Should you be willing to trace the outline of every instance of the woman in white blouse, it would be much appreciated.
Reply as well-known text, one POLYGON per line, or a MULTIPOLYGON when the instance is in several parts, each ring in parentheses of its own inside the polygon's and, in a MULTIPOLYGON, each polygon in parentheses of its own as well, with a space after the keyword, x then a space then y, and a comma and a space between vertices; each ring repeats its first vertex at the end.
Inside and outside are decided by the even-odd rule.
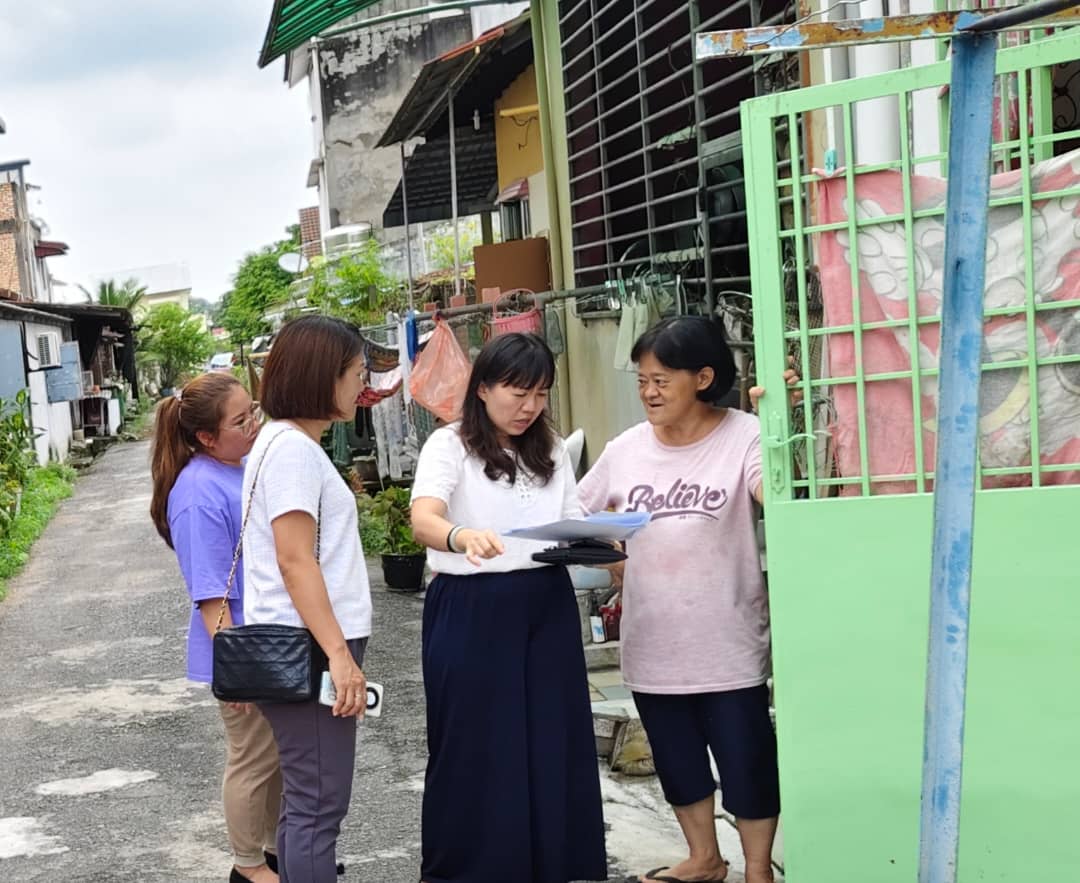
POLYGON ((486 344, 474 364, 460 422, 435 431, 420 454, 413 491, 412 522, 415 536, 428 547, 428 562, 436 575, 427 593, 422 627, 429 754, 423 808, 422 880, 426 883, 556 883, 607 879, 601 799, 577 606, 566 568, 537 564, 531 556, 549 543, 505 537, 509 530, 581 515, 570 458, 551 426, 545 408, 556 368, 545 342, 533 335, 507 334, 486 344))

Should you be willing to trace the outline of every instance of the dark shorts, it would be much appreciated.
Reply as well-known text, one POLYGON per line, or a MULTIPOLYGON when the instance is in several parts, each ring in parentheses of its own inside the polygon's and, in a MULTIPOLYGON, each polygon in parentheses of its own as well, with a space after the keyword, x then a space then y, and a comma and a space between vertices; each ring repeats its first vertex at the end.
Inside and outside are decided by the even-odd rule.
POLYGON ((710 749, 719 773, 722 804, 734 817, 753 820, 777 817, 780 811, 776 741, 769 714, 767 685, 722 692, 681 695, 634 693, 634 699, 651 745, 657 773, 667 800, 674 806, 688 806, 707 798, 717 788, 709 758, 710 749))

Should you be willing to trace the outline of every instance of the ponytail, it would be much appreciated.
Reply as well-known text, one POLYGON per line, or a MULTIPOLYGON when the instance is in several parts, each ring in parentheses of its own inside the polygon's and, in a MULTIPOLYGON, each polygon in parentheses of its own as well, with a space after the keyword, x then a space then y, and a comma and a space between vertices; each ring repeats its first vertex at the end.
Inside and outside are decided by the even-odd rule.
POLYGON ((169 547, 173 547, 167 512, 169 495, 181 471, 193 457, 193 452, 184 439, 180 422, 181 401, 174 396, 168 396, 159 403, 156 409, 151 458, 151 470, 153 489, 150 510, 152 519, 158 532, 169 547))
POLYGON ((215 373, 202 375, 189 382, 177 395, 164 398, 156 408, 151 457, 152 493, 150 515, 159 534, 171 549, 173 545, 168 517, 168 502, 170 494, 180 474, 195 454, 203 450, 197 436, 197 432, 207 432, 213 435, 218 431, 226 398, 239 381, 230 374, 215 373))

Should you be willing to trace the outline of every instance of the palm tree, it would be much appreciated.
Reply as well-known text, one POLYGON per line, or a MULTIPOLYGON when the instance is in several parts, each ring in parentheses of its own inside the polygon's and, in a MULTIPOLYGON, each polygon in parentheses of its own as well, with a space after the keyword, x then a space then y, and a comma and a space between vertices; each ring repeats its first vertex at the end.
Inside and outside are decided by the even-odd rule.
POLYGON ((137 279, 129 278, 121 284, 112 279, 99 282, 97 293, 94 299, 100 305, 120 307, 132 311, 141 303, 147 292, 146 286, 141 285, 137 279))

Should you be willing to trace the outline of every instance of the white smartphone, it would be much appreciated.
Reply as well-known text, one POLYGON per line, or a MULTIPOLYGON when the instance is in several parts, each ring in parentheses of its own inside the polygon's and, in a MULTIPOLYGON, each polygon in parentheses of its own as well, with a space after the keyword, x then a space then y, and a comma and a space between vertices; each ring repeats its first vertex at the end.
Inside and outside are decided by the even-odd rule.
MULTIPOLYGON (((382 685, 371 682, 367 682, 367 705, 365 716, 380 717, 382 708, 384 691, 382 685)), ((329 671, 323 671, 319 696, 319 702, 324 705, 333 706, 336 701, 336 692, 329 671)))

